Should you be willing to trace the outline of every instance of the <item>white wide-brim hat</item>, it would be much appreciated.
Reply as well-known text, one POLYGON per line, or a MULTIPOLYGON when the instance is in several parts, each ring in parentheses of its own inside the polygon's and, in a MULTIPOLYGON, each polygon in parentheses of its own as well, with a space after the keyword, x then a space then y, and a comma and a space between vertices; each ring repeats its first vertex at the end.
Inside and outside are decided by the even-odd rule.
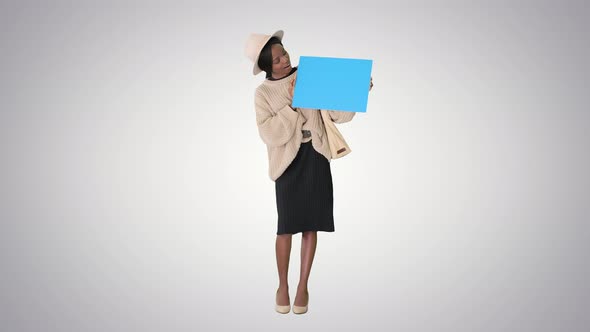
POLYGON ((277 37, 281 42, 284 34, 283 30, 279 30, 271 35, 259 34, 255 33, 251 33, 246 43, 245 48, 245 54, 253 63, 253 74, 256 75, 263 71, 258 65, 258 60, 262 49, 266 44, 272 37, 277 37))

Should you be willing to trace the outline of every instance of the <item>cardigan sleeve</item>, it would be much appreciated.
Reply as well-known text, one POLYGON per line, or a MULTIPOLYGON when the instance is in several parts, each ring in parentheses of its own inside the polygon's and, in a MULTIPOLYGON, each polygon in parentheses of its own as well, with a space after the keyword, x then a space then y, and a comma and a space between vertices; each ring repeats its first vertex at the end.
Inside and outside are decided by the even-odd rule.
POLYGON ((348 122, 352 120, 356 114, 356 112, 342 111, 338 111, 328 110, 328 114, 329 114, 331 119, 336 123, 344 123, 348 122))
POLYGON ((256 120, 260 136, 264 143, 271 147, 281 146, 287 143, 293 136, 295 132, 300 114, 288 105, 286 105, 274 114, 271 112, 271 108, 265 97, 257 91, 255 97, 255 102, 256 120))

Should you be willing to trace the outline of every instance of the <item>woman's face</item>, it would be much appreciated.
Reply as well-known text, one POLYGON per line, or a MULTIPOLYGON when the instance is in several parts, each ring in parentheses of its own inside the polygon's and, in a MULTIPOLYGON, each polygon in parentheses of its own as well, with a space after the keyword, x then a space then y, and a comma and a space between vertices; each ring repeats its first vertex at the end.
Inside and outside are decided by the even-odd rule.
POLYGON ((289 55, 283 47, 282 44, 275 44, 271 45, 272 55, 272 74, 273 78, 281 78, 289 74, 291 70, 291 65, 289 55))

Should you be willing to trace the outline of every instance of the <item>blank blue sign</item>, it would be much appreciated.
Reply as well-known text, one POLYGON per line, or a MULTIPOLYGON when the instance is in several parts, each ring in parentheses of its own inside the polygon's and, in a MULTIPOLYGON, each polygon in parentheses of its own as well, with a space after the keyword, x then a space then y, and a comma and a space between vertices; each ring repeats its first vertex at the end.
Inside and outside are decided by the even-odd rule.
POLYGON ((301 56, 298 64, 294 95, 292 103, 293 107, 356 112, 366 112, 372 67, 372 60, 306 56, 301 56))

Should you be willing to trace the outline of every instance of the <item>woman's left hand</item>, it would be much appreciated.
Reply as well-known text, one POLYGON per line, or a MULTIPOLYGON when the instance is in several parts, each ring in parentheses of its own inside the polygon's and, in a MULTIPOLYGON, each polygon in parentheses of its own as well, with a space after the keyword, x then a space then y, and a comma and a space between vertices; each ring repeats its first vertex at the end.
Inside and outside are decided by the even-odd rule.
POLYGON ((292 99, 294 95, 294 88, 296 80, 296 77, 291 83, 289 90, 289 94, 291 98, 292 99))

